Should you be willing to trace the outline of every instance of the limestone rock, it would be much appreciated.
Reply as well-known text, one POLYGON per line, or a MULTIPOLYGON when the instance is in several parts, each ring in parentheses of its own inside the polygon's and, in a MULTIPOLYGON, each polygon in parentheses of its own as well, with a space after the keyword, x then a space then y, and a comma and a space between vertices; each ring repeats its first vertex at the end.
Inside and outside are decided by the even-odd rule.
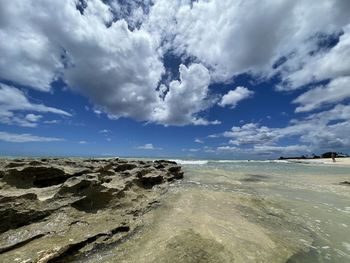
POLYGON ((154 161, 134 161, 122 159, 88 159, 58 158, 0 160, 0 216, 2 220, 0 224, 0 254, 1 262, 68 262, 76 259, 97 248, 118 242, 134 231, 141 222, 138 218, 148 211, 157 201, 162 191, 170 181, 183 178, 182 168, 174 162, 164 160, 154 161))

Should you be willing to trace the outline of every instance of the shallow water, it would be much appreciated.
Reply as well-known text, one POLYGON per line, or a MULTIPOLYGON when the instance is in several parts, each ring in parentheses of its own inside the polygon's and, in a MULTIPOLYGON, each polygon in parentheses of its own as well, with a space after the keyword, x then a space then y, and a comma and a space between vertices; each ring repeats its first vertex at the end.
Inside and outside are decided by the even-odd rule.
POLYGON ((125 242, 101 251, 82 259, 83 262, 257 262, 350 262, 350 187, 337 184, 350 178, 350 171, 349 167, 263 162, 226 162, 202 161, 184 163, 185 179, 181 182, 173 184, 162 200, 158 208, 146 214, 144 218, 143 226, 125 242))

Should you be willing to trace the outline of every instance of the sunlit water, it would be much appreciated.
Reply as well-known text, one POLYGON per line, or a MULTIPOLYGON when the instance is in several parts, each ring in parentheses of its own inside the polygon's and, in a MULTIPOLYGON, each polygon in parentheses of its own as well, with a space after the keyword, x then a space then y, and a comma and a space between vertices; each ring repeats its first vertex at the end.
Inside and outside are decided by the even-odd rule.
POLYGON ((350 187, 339 185, 339 182, 350 180, 350 167, 311 165, 272 162, 246 162, 205 161, 183 162, 185 177, 182 182, 174 183, 165 195, 158 208, 146 214, 144 218, 143 227, 124 242, 83 259, 84 262, 251 262, 350 262, 350 187))

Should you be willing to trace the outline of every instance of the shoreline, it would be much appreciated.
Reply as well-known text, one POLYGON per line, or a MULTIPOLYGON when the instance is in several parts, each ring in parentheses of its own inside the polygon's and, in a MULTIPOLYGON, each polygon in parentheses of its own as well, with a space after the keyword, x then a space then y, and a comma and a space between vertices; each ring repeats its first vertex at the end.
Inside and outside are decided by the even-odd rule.
POLYGON ((336 162, 333 162, 331 158, 310 159, 288 159, 282 161, 284 161, 292 163, 311 164, 321 165, 336 166, 350 166, 350 157, 345 157, 343 158, 335 158, 336 162))

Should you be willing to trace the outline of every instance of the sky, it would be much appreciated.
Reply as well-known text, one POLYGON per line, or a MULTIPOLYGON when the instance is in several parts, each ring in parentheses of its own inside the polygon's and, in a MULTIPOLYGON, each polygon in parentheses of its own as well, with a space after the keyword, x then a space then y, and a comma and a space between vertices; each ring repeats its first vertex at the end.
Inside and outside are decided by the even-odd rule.
POLYGON ((272 1, 250 0, 129 0, 0 0, 0 156, 117 156, 228 159, 266 159, 287 156, 319 154, 328 151, 350 152, 350 0, 276 0, 272 1))

